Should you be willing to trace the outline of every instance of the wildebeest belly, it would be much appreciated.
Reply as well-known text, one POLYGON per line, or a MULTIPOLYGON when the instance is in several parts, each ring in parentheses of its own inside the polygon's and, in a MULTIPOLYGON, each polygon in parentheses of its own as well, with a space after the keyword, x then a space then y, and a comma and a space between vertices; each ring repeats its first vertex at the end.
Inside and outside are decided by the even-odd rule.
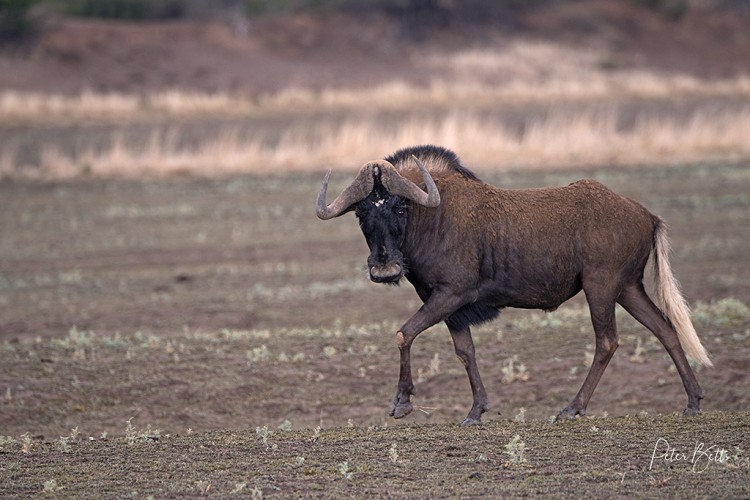
POLYGON ((506 246, 487 255, 482 260, 478 290, 480 301, 499 307, 510 307, 552 310, 576 294, 581 290, 581 270, 573 248, 558 248, 554 250, 547 248, 513 248, 506 246))

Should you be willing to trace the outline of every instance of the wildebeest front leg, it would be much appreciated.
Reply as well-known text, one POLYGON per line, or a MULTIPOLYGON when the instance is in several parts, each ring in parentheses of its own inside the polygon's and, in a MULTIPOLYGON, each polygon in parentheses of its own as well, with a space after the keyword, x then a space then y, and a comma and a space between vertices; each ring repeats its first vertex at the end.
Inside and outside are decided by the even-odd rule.
POLYGON ((400 352, 400 368, 398 390, 391 407, 390 415, 398 419, 407 415, 414 409, 410 399, 414 391, 410 361, 410 351, 412 343, 419 333, 445 319, 463 305, 459 296, 449 293, 433 292, 417 313, 408 320, 396 334, 396 339, 400 352))
POLYGON ((398 331, 396 337, 396 341, 400 351, 400 370, 397 395, 393 399, 390 415, 397 419, 402 418, 407 415, 414 409, 410 399, 414 389, 410 364, 410 351, 411 345, 416 335, 411 336, 408 341, 402 331, 398 331))
POLYGON ((450 325, 448 327, 454 343, 455 353, 464 365, 468 375, 472 391, 473 401, 472 407, 468 415, 461 424, 461 426, 473 425, 481 423, 481 416, 488 408, 488 402, 486 392, 481 379, 476 361, 475 350, 469 326, 459 329, 452 328, 450 325))

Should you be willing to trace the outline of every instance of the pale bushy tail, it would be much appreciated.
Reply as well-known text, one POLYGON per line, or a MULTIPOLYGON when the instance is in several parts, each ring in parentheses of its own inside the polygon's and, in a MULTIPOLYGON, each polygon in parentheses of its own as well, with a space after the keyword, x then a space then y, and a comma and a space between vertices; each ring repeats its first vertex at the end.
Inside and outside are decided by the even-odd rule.
POLYGON ((687 356, 700 363, 709 367, 713 365, 706 350, 701 343, 690 318, 690 309, 680 290, 679 284, 672 273, 669 260, 670 246, 667 234, 667 225, 659 219, 655 233, 654 256, 653 261, 654 265, 656 288, 656 301, 657 305, 672 324, 677 333, 681 345, 687 356))

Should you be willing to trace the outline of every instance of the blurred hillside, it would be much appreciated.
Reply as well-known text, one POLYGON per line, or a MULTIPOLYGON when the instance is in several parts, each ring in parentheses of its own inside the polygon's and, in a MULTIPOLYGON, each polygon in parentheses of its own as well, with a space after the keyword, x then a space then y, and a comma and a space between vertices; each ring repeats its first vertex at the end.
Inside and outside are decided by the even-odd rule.
POLYGON ((111 175, 182 172, 215 173, 354 167, 353 158, 373 158, 406 144, 434 143, 457 149, 467 163, 492 168, 616 165, 744 161, 750 154, 750 0, 496 0, 0 0, 0 176, 68 177, 82 174, 111 175))
POLYGON ((236 1, 162 0, 151 2, 131 0, 34 2, 2 1, 0 24, 6 36, 0 46, 0 89, 76 94, 82 91, 142 93, 171 89, 239 93, 247 96, 291 87, 314 88, 369 87, 395 80, 421 85, 437 79, 472 78, 497 85, 531 73, 537 80, 556 79, 557 57, 520 59, 517 64, 488 68, 480 62, 448 69, 441 64, 424 64, 440 55, 475 50, 503 52, 517 40, 546 43, 591 57, 588 69, 609 73, 639 70, 684 74, 709 79, 729 78, 750 72, 750 1, 607 0, 506 2, 422 0, 360 1, 236 1))

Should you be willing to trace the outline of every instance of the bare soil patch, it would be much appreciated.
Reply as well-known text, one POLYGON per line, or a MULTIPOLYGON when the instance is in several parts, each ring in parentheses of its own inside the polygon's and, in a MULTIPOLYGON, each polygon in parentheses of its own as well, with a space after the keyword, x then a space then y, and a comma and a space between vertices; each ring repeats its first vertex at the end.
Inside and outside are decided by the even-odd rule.
POLYGON ((343 428, 319 431, 271 431, 264 443, 258 432, 251 430, 236 432, 219 431, 199 434, 70 441, 62 449, 59 443, 33 443, 27 454, 6 444, 0 452, 5 466, 0 469, 0 492, 6 499, 40 494, 79 498, 137 496, 167 498, 200 496, 283 497, 295 496, 340 497, 428 498, 545 496, 558 497, 572 491, 591 497, 663 496, 668 497, 707 495, 736 499, 747 496, 750 477, 746 452, 750 444, 746 430, 750 420, 748 413, 710 413, 693 419, 676 416, 643 416, 580 420, 557 425, 535 420, 527 423, 497 422, 474 428, 458 428, 452 425, 412 425, 395 428, 343 428))

